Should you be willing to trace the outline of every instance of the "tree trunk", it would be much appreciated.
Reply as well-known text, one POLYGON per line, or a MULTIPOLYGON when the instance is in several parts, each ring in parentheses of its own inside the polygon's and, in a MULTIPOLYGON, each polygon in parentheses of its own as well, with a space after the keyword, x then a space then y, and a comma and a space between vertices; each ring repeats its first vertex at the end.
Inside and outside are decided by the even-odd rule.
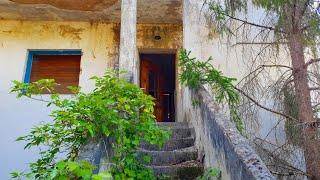
MULTIPOLYGON (((294 82, 295 86, 295 94, 297 99, 298 105, 298 116, 301 123, 312 124, 314 120, 312 109, 311 98, 308 83, 308 79, 307 68, 305 65, 305 61, 303 40, 303 36, 302 32, 297 32, 289 35, 289 48, 292 62, 294 82)), ((304 153, 306 164, 307 169, 307 173, 312 180, 320 180, 320 142, 317 138, 317 131, 316 127, 310 126, 304 126, 303 130, 304 146, 304 153)))

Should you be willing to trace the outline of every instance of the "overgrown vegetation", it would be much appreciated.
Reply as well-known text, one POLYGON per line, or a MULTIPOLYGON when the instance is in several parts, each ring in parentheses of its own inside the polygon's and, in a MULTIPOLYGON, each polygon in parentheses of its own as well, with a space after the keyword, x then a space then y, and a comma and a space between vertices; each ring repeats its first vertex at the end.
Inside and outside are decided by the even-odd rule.
POLYGON ((179 66, 181 67, 181 71, 180 78, 181 83, 192 89, 196 89, 203 85, 209 85, 214 93, 215 99, 218 103, 226 102, 229 107, 231 118, 235 124, 238 130, 242 133, 244 129, 243 124, 237 111, 237 107, 239 103, 239 94, 235 89, 232 83, 236 81, 236 79, 227 77, 222 74, 222 72, 213 67, 211 63, 212 59, 211 56, 206 62, 199 61, 195 58, 191 58, 190 55, 191 52, 184 49, 180 51, 180 62, 179 66))
MULTIPOLYGON (((46 179, 61 179, 65 180, 70 179, 81 179, 104 180, 111 179, 112 177, 111 173, 107 172, 102 172, 98 174, 93 174, 93 169, 97 168, 96 167, 86 161, 77 162, 71 161, 62 160, 62 161, 57 162, 54 167, 50 173, 50 176, 46 177, 46 179)), ((11 172, 11 177, 15 179, 37 179, 32 172, 25 173, 23 172, 11 172)))
POLYGON ((221 179, 221 170, 218 168, 210 168, 206 170, 205 170, 204 174, 201 176, 196 179, 198 180, 208 180, 217 179, 221 179))
POLYGON ((169 137, 169 132, 158 127, 155 120, 153 113, 154 102, 152 97, 144 94, 137 86, 117 77, 115 72, 107 71, 103 77, 92 77, 96 84, 96 88, 90 93, 81 93, 78 88, 71 88, 75 94, 73 98, 66 99, 55 93, 54 88, 57 84, 52 80, 41 80, 28 84, 16 81, 14 81, 12 92, 18 93, 17 97, 24 97, 36 99, 45 91, 51 92, 50 99, 46 101, 48 106, 53 106, 53 110, 50 115, 53 119, 53 121, 41 124, 33 128, 30 133, 17 139, 19 141, 27 141, 25 149, 40 146, 46 147, 40 153, 40 158, 35 162, 30 163, 30 172, 23 173, 15 172, 11 173, 13 178, 19 178, 23 177, 33 179, 98 179, 107 178, 111 176, 115 179, 155 179, 152 170, 144 166, 142 160, 139 160, 135 151, 142 140, 143 141, 161 146, 169 137), (112 147, 114 152, 114 156, 113 161, 114 165, 111 172, 106 172, 96 175, 92 174, 93 166, 87 162, 75 162, 80 149, 90 138, 99 138, 101 137, 108 137, 113 139, 112 147), (67 152, 67 157, 62 160, 57 160, 57 155, 62 152, 67 152))

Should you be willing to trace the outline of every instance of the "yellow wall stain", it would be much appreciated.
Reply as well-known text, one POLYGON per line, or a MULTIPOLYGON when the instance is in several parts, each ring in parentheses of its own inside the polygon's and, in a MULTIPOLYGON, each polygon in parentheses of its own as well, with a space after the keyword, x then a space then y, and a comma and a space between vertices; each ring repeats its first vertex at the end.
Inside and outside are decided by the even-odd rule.
MULTIPOLYGON (((25 56, 26 50, 31 49, 81 49, 83 53, 82 60, 82 66, 88 66, 88 68, 82 67, 84 74, 86 69, 90 69, 88 73, 93 75, 98 72, 99 69, 112 68, 117 66, 119 57, 120 31, 120 25, 116 23, 70 22, 46 21, 26 21, 0 20, 0 34, 1 44, 0 48, 5 48, 9 51, 15 49, 14 53, 21 53, 25 56)), ((176 50, 182 47, 182 26, 179 24, 137 24, 137 47, 140 51, 142 49, 163 50, 176 50), (162 39, 155 39, 155 36, 160 36, 162 39)), ((25 58, 21 58, 21 60, 25 60, 25 58)), ((152 51, 155 53, 158 51, 152 51)), ((105 70, 99 70, 102 72, 105 70)))
POLYGON ((75 41, 77 41, 81 40, 81 35, 84 29, 82 28, 75 28, 69 25, 60 25, 59 28, 59 34, 64 37, 67 38, 69 38, 75 41))
POLYGON ((137 47, 140 49, 178 49, 182 47, 182 25, 178 24, 138 24, 137 29, 137 47), (162 39, 156 39, 156 36, 160 37, 162 39))

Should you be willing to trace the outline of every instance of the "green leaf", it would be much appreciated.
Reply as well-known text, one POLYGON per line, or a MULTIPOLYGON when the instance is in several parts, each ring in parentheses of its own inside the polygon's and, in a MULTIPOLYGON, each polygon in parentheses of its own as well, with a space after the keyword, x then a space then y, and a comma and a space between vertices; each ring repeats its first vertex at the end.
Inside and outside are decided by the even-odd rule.
POLYGON ((147 156, 143 156, 143 161, 149 164, 151 161, 151 156, 145 155, 147 156))
POLYGON ((16 141, 21 141, 25 140, 25 136, 21 136, 17 138, 16 141))
POLYGON ((67 161, 67 166, 70 171, 72 172, 79 168, 79 167, 78 163, 69 161, 68 163, 67 161))
POLYGON ((108 172, 102 172, 100 173, 92 176, 92 179, 94 180, 111 180, 112 178, 112 174, 108 172))
POLYGON ((20 177, 20 173, 17 171, 12 172, 10 173, 11 177, 12 178, 16 178, 20 177))
POLYGON ((65 161, 61 161, 59 162, 55 165, 58 170, 62 170, 65 169, 66 165, 67 165, 65 161))
POLYGON ((212 177, 219 177, 221 173, 221 171, 219 169, 215 168, 211 169, 209 171, 209 176, 212 177))

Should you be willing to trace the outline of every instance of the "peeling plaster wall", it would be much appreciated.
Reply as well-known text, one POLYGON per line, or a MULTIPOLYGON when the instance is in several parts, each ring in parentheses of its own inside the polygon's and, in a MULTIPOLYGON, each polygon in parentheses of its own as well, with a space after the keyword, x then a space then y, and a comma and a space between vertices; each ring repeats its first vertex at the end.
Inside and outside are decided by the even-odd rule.
MULTIPOLYGON (((146 24, 142 23, 144 24, 137 24, 137 47, 140 52, 147 52, 151 53, 164 52, 175 52, 181 48, 182 47, 183 39, 183 29, 182 24, 176 23, 178 24, 146 24), (155 36, 161 36, 161 39, 159 40, 154 39, 155 36)), ((115 26, 114 28, 116 33, 117 39, 120 39, 120 26, 115 26)))
MULTIPOLYGON (((119 43, 120 37, 120 25, 111 23, 66 22, 44 21, 26 21, 0 20, 0 111, 1 115, 0 118, 2 125, 0 131, 0 143, 2 146, 0 157, 1 166, 0 171, 0 179, 7 179, 10 172, 14 170, 25 170, 28 162, 33 161, 36 157, 38 150, 34 149, 29 151, 23 150, 24 143, 14 141, 17 137, 26 134, 34 126, 42 121, 50 121, 48 115, 50 112, 45 103, 24 99, 17 100, 14 94, 9 94, 12 80, 18 80, 23 81, 26 66, 27 54, 28 49, 81 49, 83 53, 81 60, 81 70, 79 83, 83 91, 87 92, 93 89, 94 83, 88 79, 95 75, 102 75, 106 68, 113 68, 118 66, 119 43)), ((182 46, 182 24, 137 24, 137 49, 155 53, 165 51, 175 52, 182 46), (161 35, 161 40, 154 40, 155 35, 161 35)))
POLYGON ((177 50, 181 48, 182 46, 182 25, 180 24, 138 24, 137 29, 137 45, 138 49, 152 50, 156 51, 165 50, 177 50), (161 38, 160 40, 156 40, 154 36, 160 36, 161 38))
MULTIPOLYGON (((39 20, 68 21, 109 22, 118 23, 120 22, 121 6, 121 0, 88 0, 84 1, 74 0, 0 0, 0 19, 21 20, 39 20)), ((138 11, 137 16, 137 21, 140 23, 181 23, 182 17, 182 0, 137 0, 138 11)))
POLYGON ((10 80, 14 79, 23 80, 27 49, 81 49, 83 53, 81 61, 81 67, 80 84, 85 91, 90 90, 94 84, 87 82, 90 77, 94 75, 102 75, 104 71, 107 67, 114 67, 117 61, 118 47, 119 42, 118 37, 118 25, 114 24, 83 23, 73 22, 49 22, 17 21, 0 21, 0 49, 1 67, 0 78, 7 78, 0 80, 6 84, 2 88, 7 87, 10 80), (8 70, 13 70, 7 66, 13 66, 16 72, 8 72, 8 70))
POLYGON ((119 25, 114 24, 70 22, 22 21, 6 21, 2 20, 0 23, 0 117, 1 126, 0 133, 0 142, 1 146, 0 155, 0 179, 9 179, 9 172, 16 170, 25 170, 28 162, 33 161, 36 157, 37 149, 29 150, 23 150, 24 143, 13 141, 19 136, 24 135, 35 125, 42 121, 49 121, 48 113, 50 109, 46 108, 46 104, 26 99, 17 100, 14 94, 9 94, 12 80, 18 80, 22 81, 24 76, 28 49, 81 49, 83 53, 81 60, 80 86, 82 86, 84 91, 90 91, 93 87, 93 82, 88 80, 91 76, 103 74, 106 68, 113 68, 117 61, 118 48, 119 44, 119 25))

